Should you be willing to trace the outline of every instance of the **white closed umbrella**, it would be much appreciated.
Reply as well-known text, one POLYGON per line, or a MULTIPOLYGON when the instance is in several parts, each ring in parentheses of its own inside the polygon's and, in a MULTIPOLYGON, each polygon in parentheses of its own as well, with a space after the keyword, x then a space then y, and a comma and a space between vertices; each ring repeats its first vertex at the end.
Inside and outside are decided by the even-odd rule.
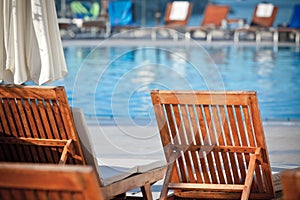
POLYGON ((21 84, 27 81, 32 81, 39 85, 49 83, 66 75, 67 71, 57 20, 54 0, 1 0, 0 7, 0 41, 1 45, 0 52, 0 79, 8 83, 21 84))

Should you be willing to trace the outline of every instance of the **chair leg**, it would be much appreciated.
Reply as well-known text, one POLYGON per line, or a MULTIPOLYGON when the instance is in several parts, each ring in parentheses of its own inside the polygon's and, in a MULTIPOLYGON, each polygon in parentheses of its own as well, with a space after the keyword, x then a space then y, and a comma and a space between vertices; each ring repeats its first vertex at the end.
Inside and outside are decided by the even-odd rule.
POLYGON ((143 199, 146 200, 151 200, 153 199, 151 190, 151 186, 149 183, 141 187, 141 190, 143 195, 143 199))
POLYGON ((168 186, 171 179, 172 174, 173 170, 173 168, 175 161, 172 162, 168 165, 165 177, 163 184, 163 186, 161 191, 160 198, 158 199, 162 200, 166 200, 167 199, 168 191, 168 186))
POLYGON ((240 32, 236 31, 234 33, 234 42, 239 42, 239 33, 240 32))
POLYGON ((210 31, 208 32, 206 38, 207 36, 207 42, 211 42, 212 40, 212 32, 210 31))
POLYGON ((156 40, 157 36, 157 30, 156 29, 152 29, 151 32, 151 40, 154 41, 156 40))
POLYGON ((258 42, 256 43, 261 42, 261 32, 259 31, 258 30, 255 34, 256 42, 258 42))
POLYGON ((258 149, 255 153, 255 154, 251 156, 250 161, 248 166, 247 175, 245 181, 244 188, 242 192, 241 200, 248 200, 250 194, 251 186, 253 181, 255 168, 256 166, 256 162, 258 159, 260 155, 260 149, 258 149))
POLYGON ((300 45, 300 32, 296 32, 295 35, 295 42, 297 46, 300 45))
POLYGON ((191 40, 191 32, 188 32, 188 30, 185 34, 185 38, 187 41, 191 40))
POLYGON ((277 44, 279 41, 279 35, 278 31, 275 30, 273 34, 273 42, 277 44))

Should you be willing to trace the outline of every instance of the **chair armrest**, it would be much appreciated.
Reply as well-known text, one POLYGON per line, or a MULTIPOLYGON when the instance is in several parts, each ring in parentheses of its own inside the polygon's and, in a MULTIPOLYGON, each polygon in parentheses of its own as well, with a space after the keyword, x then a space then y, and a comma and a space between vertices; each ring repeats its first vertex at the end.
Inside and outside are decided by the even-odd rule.
POLYGON ((63 151, 60 158, 59 165, 66 164, 67 158, 68 160, 68 156, 69 154, 73 155, 75 154, 73 146, 72 139, 69 139, 66 143, 66 144, 63 149, 63 151))
POLYGON ((250 156, 250 160, 247 172, 247 175, 245 181, 244 188, 243 190, 241 199, 248 199, 250 194, 250 191, 254 176, 254 174, 256 166, 256 162, 262 163, 262 158, 261 149, 260 147, 256 148, 256 149, 254 154, 250 156))

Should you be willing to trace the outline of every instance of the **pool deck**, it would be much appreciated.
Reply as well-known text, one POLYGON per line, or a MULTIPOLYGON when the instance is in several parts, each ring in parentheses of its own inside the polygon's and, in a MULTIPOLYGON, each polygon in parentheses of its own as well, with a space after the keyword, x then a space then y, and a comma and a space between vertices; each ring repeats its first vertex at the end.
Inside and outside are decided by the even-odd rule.
MULTIPOLYGON (((141 159, 162 160, 164 157, 161 145, 158 131, 156 126, 140 126, 128 125, 117 125, 113 126, 109 125, 89 125, 89 128, 98 156, 102 158, 116 158, 141 159)), ((300 166, 300 122, 296 121, 289 121, 283 122, 269 121, 263 123, 266 140, 272 166, 279 169, 286 167, 300 166)))
POLYGON ((151 39, 134 39, 118 38, 96 39, 85 39, 67 40, 63 40, 63 47, 70 46, 79 46, 83 47, 86 46, 117 46, 182 46, 180 45, 201 46, 205 47, 208 46, 226 46, 230 45, 241 46, 272 46, 276 47, 285 46, 298 46, 293 42, 282 42, 275 44, 269 40, 262 41, 258 43, 254 41, 245 41, 235 42, 228 40, 218 40, 209 42, 202 40, 189 40, 182 39, 175 41, 171 39, 149 40, 151 39))

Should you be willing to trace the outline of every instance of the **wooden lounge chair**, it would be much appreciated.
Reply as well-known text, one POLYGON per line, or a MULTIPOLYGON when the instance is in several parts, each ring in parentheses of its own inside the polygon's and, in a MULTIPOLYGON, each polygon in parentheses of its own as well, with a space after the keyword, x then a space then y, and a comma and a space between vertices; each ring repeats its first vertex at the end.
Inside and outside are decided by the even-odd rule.
POLYGON ((274 34, 273 38, 275 43, 277 43, 279 40, 279 34, 283 33, 288 34, 290 34, 294 36, 294 40, 297 45, 300 45, 300 4, 296 5, 295 4, 294 8, 290 21, 287 26, 278 27, 274 30, 274 34))
POLYGON ((81 30, 85 32, 87 31, 91 32, 92 37, 93 36, 96 36, 97 33, 102 34, 103 32, 104 37, 108 37, 110 34, 111 29, 110 31, 109 19, 107 11, 108 7, 108 3, 107 0, 102 0, 104 1, 101 1, 100 11, 99 13, 95 13, 93 17, 91 18, 85 19, 83 20, 81 30))
POLYGON ((75 164, 84 165, 85 163, 75 126, 72 120, 72 115, 65 92, 64 87, 30 87, 7 85, 0 85, 0 161, 11 162, 57 163, 64 164, 75 164))
POLYGON ((151 36, 154 41, 156 38, 157 31, 164 29, 174 29, 174 31, 169 30, 169 31, 172 36, 174 40, 178 39, 178 36, 176 31, 184 30, 186 27, 189 21, 191 14, 193 5, 191 2, 187 1, 175 1, 173 2, 169 2, 166 7, 165 15, 164 20, 164 25, 159 27, 153 28, 152 34, 151 36))
POLYGON ((271 31, 268 29, 272 27, 276 17, 278 11, 278 7, 273 5, 274 4, 266 3, 261 3, 257 5, 256 5, 250 25, 243 28, 237 28, 234 32, 234 41, 237 42, 239 41, 240 33, 244 32, 247 33, 251 33, 255 35, 256 42, 260 42, 261 38, 262 32, 267 31, 271 31))
POLYGON ((131 30, 139 28, 139 26, 136 22, 135 17, 135 11, 134 13, 135 8, 135 4, 131 1, 109 1, 108 5, 108 9, 109 21, 112 34, 113 33, 117 33, 123 31, 131 30))
POLYGON ((191 15, 192 7, 192 3, 191 3, 187 1, 173 1, 175 2, 170 2, 167 4, 164 22, 164 26, 168 28, 173 28, 182 27, 187 25, 190 17, 191 15))
POLYGON ((57 167, 57 165, 43 164, 44 165, 30 164, 2 163, 0 165, 0 199, 5 200, 29 200, 52 199, 57 200, 61 199, 94 200, 105 200, 101 190, 98 185, 96 175, 91 167, 75 166, 63 166, 57 167))
POLYGON ((131 171, 131 173, 123 174, 107 181, 101 176, 91 142, 87 146, 87 129, 82 112, 77 112, 75 108, 71 112, 64 87, 53 87, 39 86, 35 87, 27 86, 0 85, 0 162, 17 162, 71 164, 84 165, 91 165, 98 173, 98 181, 104 193, 105 199, 111 199, 117 196, 135 188, 141 188, 145 199, 152 199, 151 190, 151 185, 164 177, 165 169, 162 165, 158 165, 144 166, 142 170, 131 171), (75 126, 74 118, 77 123, 75 126))
POLYGON ((166 199, 168 190, 174 190, 174 196, 184 198, 245 199, 272 199, 275 195, 274 187, 267 148, 262 126, 256 94, 255 92, 221 92, 199 91, 152 91, 151 95, 166 159, 168 163, 168 167, 161 194, 161 199, 166 199))
POLYGON ((227 19, 227 16, 229 12, 230 8, 229 6, 225 5, 220 5, 208 4, 205 9, 202 22, 200 26, 191 27, 187 27, 186 30, 186 38, 191 38, 194 32, 199 31, 204 32, 206 36, 207 41, 211 41, 212 37, 213 31, 220 30, 222 25, 222 21, 227 19))
POLYGON ((294 169, 288 170, 281 172, 281 178, 283 193, 283 199, 286 200, 299 200, 300 198, 300 168, 298 168, 294 169))

